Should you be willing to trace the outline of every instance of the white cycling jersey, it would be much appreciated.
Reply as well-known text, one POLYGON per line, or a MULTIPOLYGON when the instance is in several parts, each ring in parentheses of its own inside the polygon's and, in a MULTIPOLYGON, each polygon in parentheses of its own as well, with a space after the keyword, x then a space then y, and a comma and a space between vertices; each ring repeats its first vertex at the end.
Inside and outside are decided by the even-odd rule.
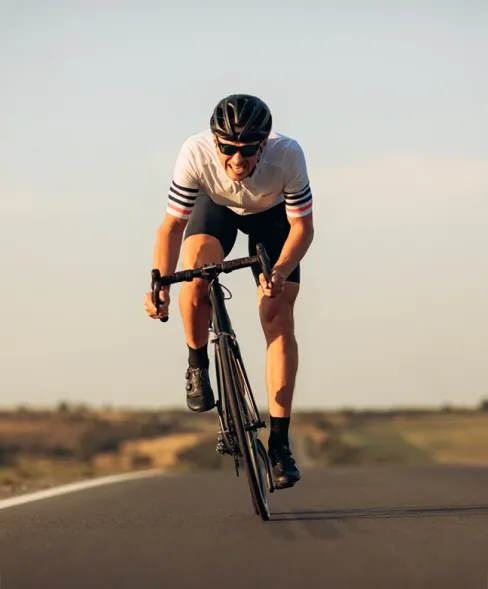
POLYGON ((217 204, 226 206, 238 214, 245 215, 261 212, 285 200, 287 217, 302 217, 312 212, 312 197, 305 158, 302 148, 296 140, 275 132, 271 133, 252 174, 241 181, 233 181, 227 175, 219 159, 213 139, 213 133, 209 130, 189 137, 185 142, 179 152, 174 169, 174 176, 170 187, 166 212, 183 219, 189 219, 195 202, 200 194, 205 193, 217 204))

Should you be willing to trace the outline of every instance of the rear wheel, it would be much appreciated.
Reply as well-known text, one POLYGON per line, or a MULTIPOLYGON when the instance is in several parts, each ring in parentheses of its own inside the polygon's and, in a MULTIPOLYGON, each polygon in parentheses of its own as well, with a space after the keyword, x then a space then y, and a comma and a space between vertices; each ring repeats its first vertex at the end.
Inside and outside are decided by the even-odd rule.
POLYGON ((267 486, 268 480, 266 463, 267 457, 264 447, 258 437, 258 430, 252 427, 256 423, 250 418, 251 412, 246 400, 250 395, 250 390, 236 356, 234 348, 225 337, 220 346, 221 354, 221 359, 226 389, 231 413, 242 458, 247 474, 254 510, 265 521, 270 520, 270 515, 267 497, 267 486))

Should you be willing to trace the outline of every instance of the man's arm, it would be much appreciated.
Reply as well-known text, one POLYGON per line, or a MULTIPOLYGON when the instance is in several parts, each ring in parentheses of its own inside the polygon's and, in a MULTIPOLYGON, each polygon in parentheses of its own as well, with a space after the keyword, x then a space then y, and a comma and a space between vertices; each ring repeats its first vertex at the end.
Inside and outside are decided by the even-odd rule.
POLYGON ((170 213, 166 213, 164 220, 157 231, 155 244, 153 254, 153 269, 159 269, 161 275, 171 274, 175 272, 177 265, 184 233, 188 220, 177 217, 170 213))
POLYGON ((278 270, 287 278, 305 255, 311 244, 314 236, 313 213, 310 213, 305 216, 299 217, 289 217, 290 226, 290 232, 284 244, 280 255, 273 269, 278 270))
POLYGON ((314 235, 314 229, 312 207, 312 195, 305 157, 301 147, 294 139, 290 144, 285 159, 286 176, 283 190, 287 217, 290 224, 290 231, 275 266, 283 274, 286 279, 303 258, 312 243, 314 235))
POLYGON ((183 145, 178 155, 174 169, 173 178, 169 190, 165 217, 157 232, 153 255, 153 269, 159 269, 162 275, 174 273, 177 265, 183 239, 184 231, 192 212, 196 200, 200 193, 200 186, 193 162, 192 140, 188 139, 183 145))

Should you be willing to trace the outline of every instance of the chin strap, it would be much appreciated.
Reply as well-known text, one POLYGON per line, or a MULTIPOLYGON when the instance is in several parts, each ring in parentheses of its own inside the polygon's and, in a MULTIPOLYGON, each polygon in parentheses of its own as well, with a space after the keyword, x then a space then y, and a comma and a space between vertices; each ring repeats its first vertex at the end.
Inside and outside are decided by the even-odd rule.
POLYGON ((252 177, 254 173, 258 166, 259 162, 260 162, 263 151, 263 147, 261 144, 259 151, 259 155, 255 165, 248 177, 252 177))

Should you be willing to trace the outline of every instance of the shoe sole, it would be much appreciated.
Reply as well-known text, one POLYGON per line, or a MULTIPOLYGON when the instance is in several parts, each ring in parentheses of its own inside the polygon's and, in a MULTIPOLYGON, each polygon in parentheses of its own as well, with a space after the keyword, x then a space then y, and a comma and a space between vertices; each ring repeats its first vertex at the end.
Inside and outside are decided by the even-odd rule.
POLYGON ((205 396, 201 395, 197 395, 199 396, 189 397, 187 396, 186 400, 188 409, 192 411, 201 413, 209 411, 217 406, 216 405, 215 399, 212 395, 212 399, 205 399, 205 396), (199 406, 195 407, 190 406, 189 402, 196 401, 201 402, 207 402, 203 406, 199 406))
POLYGON ((300 478, 299 478, 294 481, 286 483, 284 482, 278 483, 274 483, 274 486, 276 490, 280 490, 289 488, 293 487, 296 483, 300 481, 300 478))
POLYGON ((209 411, 216 407, 216 406, 215 402, 214 404, 208 407, 198 408, 194 408, 187 405, 188 409, 194 412, 201 413, 209 411))

